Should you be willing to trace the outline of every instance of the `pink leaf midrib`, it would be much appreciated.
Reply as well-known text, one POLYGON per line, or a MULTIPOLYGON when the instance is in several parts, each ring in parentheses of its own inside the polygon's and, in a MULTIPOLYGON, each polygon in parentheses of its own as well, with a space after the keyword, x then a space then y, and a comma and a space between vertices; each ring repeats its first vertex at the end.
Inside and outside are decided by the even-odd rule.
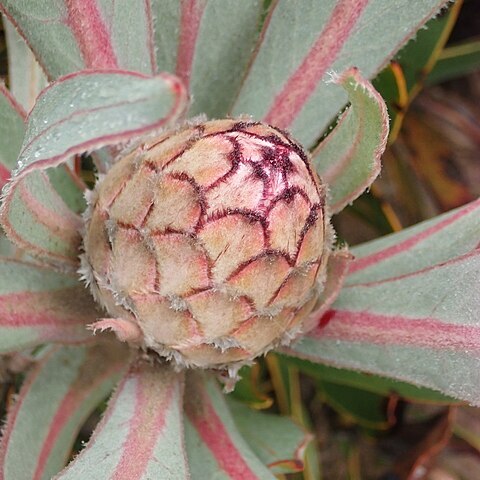
POLYGON ((129 480, 135 478, 141 478, 147 469, 149 463, 152 459, 152 455, 156 444, 159 438, 163 434, 166 423, 166 416, 174 406, 174 402, 179 396, 175 384, 166 385, 159 399, 148 387, 148 383, 141 377, 136 377, 135 382, 135 414, 129 423, 129 429, 127 437, 122 446, 122 455, 111 478, 118 480, 129 480), (156 413, 151 415, 152 409, 156 413), (138 449, 141 444, 141 450, 138 449))
POLYGON ((196 406, 190 405, 187 398, 186 415, 197 431, 199 435, 212 454, 221 469, 233 480, 258 480, 258 476, 252 471, 241 454, 212 404, 204 387, 199 387, 196 392, 199 397, 197 401, 202 406, 197 410, 196 406))
POLYGON ((155 51, 154 30, 154 21, 153 17, 152 12, 151 0, 144 0, 145 10, 145 14, 147 25, 148 32, 147 37, 147 48, 149 53, 151 68, 151 73, 156 74, 158 69, 157 64, 155 51))
POLYGON ((299 66, 286 82, 281 91, 277 94, 264 119, 266 123, 273 124, 280 128, 288 129, 294 121, 316 88, 318 84, 334 61, 346 42, 369 0, 359 0, 355 2, 348 0, 340 0, 336 5, 327 23, 312 47, 299 66))
POLYGON ((65 4, 67 12, 66 24, 71 30, 76 40, 85 64, 85 68, 104 69, 118 68, 118 61, 112 43, 111 35, 103 18, 98 4, 96 0, 65 0, 65 4))
POLYGON ((48 333, 50 327, 57 327, 65 330, 65 331, 80 327, 81 328, 85 327, 88 323, 96 318, 95 312, 91 311, 87 309, 83 312, 77 312, 73 311, 68 315, 68 308, 60 312, 53 310, 54 304, 43 301, 53 295, 67 299, 71 296, 78 296, 79 290, 82 294, 81 285, 77 287, 66 287, 53 290, 30 292, 18 292, 6 294, 0 296, 0 312, 2 312, 0 320, 0 328, 23 328, 21 327, 38 328, 41 333, 48 333))
POLYGON ((369 311, 330 310, 326 315, 328 320, 307 335, 319 339, 337 340, 356 343, 384 346, 397 346, 426 348, 434 350, 452 350, 463 353, 467 351, 475 352, 477 356, 480 351, 480 327, 473 325, 460 325, 443 322, 433 317, 415 318, 399 315, 380 314, 369 311))
POLYGON ((177 56, 176 74, 184 83, 187 88, 189 88, 190 79, 196 45, 202 18, 206 5, 206 0, 181 0, 180 29, 177 56))

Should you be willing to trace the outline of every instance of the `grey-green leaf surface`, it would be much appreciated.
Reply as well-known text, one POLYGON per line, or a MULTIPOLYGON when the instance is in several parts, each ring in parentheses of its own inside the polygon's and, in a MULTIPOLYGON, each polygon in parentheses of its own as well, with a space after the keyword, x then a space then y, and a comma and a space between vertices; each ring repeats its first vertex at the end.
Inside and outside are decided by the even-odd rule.
POLYGON ((67 164, 55 168, 49 169, 47 171, 48 178, 53 188, 61 197, 70 210, 76 213, 80 213, 84 211, 86 207, 86 203, 84 195, 85 186, 83 182, 67 164))
MULTIPOLYGON (((10 91, 15 100, 28 112, 33 106, 39 94, 47 84, 46 76, 25 41, 7 18, 3 16, 3 20, 8 52, 8 66, 10 91)), ((80 212, 84 210, 85 206, 82 190, 75 181, 74 175, 70 173, 68 167, 48 171, 50 179, 55 189, 62 197, 73 211, 80 212)), ((0 134, 0 138, 7 139, 0 148, 0 155, 9 150, 13 151, 10 171, 15 166, 25 132, 25 126, 22 118, 21 129, 12 117, 0 124, 3 128, 11 130, 4 135, 0 134)), ((23 113, 19 112, 20 117, 24 117, 23 113)))
POLYGON ((229 407, 231 411, 237 427, 254 452, 274 474, 294 473, 303 470, 305 449, 313 436, 307 432, 288 417, 256 411, 239 402, 227 398, 229 407))
POLYGON ((175 372, 167 365, 135 364, 121 382, 110 402, 103 418, 85 448, 68 467, 55 478, 65 480, 81 480, 85 479, 106 480, 146 480, 151 479, 174 480, 185 480, 189 478, 183 441, 182 408, 183 374, 175 372))
POLYGON ((379 173, 381 167, 380 158, 385 149, 388 136, 388 116, 385 103, 370 83, 362 78, 356 69, 352 69, 345 72, 333 81, 344 87, 348 94, 351 105, 347 111, 343 114, 337 125, 329 135, 312 153, 312 161, 317 171, 329 188, 330 209, 332 213, 339 212, 361 194, 364 190, 370 186, 379 173))
POLYGON ((28 112, 33 106, 37 96, 46 85, 47 81, 44 73, 25 41, 20 35, 10 21, 4 17, 4 27, 7 44, 9 84, 10 90, 15 98, 23 107, 28 112))
POLYGON ((260 30, 259 25, 264 3, 259 0, 197 0, 186 2, 180 2, 176 0, 153 0, 152 8, 155 19, 155 37, 157 49, 157 60, 159 69, 175 73, 188 86, 192 99, 191 108, 189 114, 193 116, 204 113, 211 118, 221 118, 225 116, 232 104, 235 95, 238 90, 251 55, 260 30))
POLYGON ((95 321, 101 313, 95 307, 93 299, 83 285, 79 283, 76 275, 63 274, 28 262, 6 258, 0 258, 0 353, 8 353, 35 346, 51 341, 67 343, 76 343, 91 339, 91 332, 86 329, 86 325, 95 321))
POLYGON ((101 147, 105 145, 129 140, 131 136, 144 134, 175 121, 185 108, 186 96, 182 84, 173 76, 164 74, 153 77, 148 77, 131 72, 116 72, 84 71, 69 75, 50 85, 40 95, 28 119, 26 133, 19 159, 17 175, 23 174, 31 168, 43 168, 55 166, 74 154, 101 147))
POLYGON ((12 243, 8 240, 6 236, 2 234, 0 234, 0 256, 5 257, 13 257, 15 253, 15 248, 12 243))
POLYGON ((53 187, 47 174, 41 171, 34 171, 16 181, 13 188, 9 189, 10 185, 6 187, 7 194, 3 207, 3 228, 9 239, 17 246, 28 252, 29 254, 53 265, 74 270, 78 263, 78 257, 81 240, 80 231, 82 224, 80 216, 75 214, 63 200, 53 187))
POLYGON ((134 70, 148 74, 156 73, 152 20, 149 2, 136 3, 125 0, 110 1, 106 0, 43 0, 39 3, 28 0, 1 0, 0 9, 19 30, 35 53, 37 59, 52 80, 62 75, 84 69, 121 69, 134 70))
POLYGON ((25 113, 22 108, 15 100, 11 94, 4 86, 0 84, 0 187, 4 185, 11 176, 11 172, 15 167, 17 158, 20 151, 25 131, 25 125, 24 123, 25 113))
POLYGON ((14 406, 9 412, 0 450, 0 462, 3 480, 33 479, 31 480, 50 479, 64 467, 70 455, 73 444, 81 427, 89 415, 111 391, 123 368, 125 368, 128 351, 120 343, 104 342, 88 347, 58 347, 53 349, 29 372, 14 406))
POLYGON ((81 204, 78 188, 70 188, 69 196, 63 192, 66 203, 55 191, 46 175, 38 170, 53 167, 65 162, 74 155, 106 145, 130 141, 133 137, 145 134, 175 121, 185 108, 186 94, 180 82, 173 76, 165 74, 154 77, 147 77, 131 72, 102 72, 88 71, 73 74, 58 80, 43 91, 28 118, 27 128, 15 175, 7 189, 1 215, 4 228, 12 241, 31 254, 56 263, 63 262, 71 267, 77 264, 80 220, 68 207, 81 204))
POLYGON ((347 100, 346 93, 325 83, 330 71, 341 72, 352 66, 357 67, 365 78, 372 78, 413 34, 447 2, 436 0, 393 0, 386 2, 382 0, 340 1, 328 0, 324 1, 308 0, 302 2, 302 8, 298 8, 297 2, 279 0, 272 3, 270 14, 265 23, 253 58, 232 111, 233 116, 245 113, 291 131, 292 135, 308 148, 312 147, 347 100))
POLYGON ((238 430, 222 394, 212 375, 196 371, 192 371, 187 374, 185 398, 185 410, 186 416, 185 427, 186 445, 192 480, 201 480, 213 478, 220 480, 232 479, 237 480, 274 480, 274 476, 254 453, 238 430))
POLYGON ((448 214, 354 250, 357 257, 351 265, 345 287, 329 311, 319 319, 317 327, 301 342, 289 349, 289 354, 314 361, 374 373, 434 389, 453 397, 476 405, 480 405, 480 325, 478 315, 480 308, 480 214, 480 200, 448 214))
POLYGON ((471 252, 478 247, 480 238, 480 199, 466 205, 401 231, 355 247, 351 250, 356 257, 350 266, 346 284, 350 285, 374 281, 380 281, 400 275, 407 275, 448 261, 454 258, 471 252))

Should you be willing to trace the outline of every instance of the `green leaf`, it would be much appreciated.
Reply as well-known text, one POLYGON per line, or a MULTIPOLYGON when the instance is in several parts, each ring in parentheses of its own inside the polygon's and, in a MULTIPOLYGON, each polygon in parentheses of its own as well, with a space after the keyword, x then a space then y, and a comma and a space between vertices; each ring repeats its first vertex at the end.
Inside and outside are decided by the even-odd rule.
POLYGON ((62 197, 62 199, 70 210, 76 213, 80 213, 84 211, 86 207, 86 202, 84 196, 84 192, 85 186, 78 176, 74 173, 68 165, 63 165, 58 168, 47 169, 48 178, 54 190, 62 197))
POLYGON ((317 384, 322 400, 339 413, 347 422, 359 425, 370 430, 386 430, 390 427, 393 420, 388 418, 387 405, 388 399, 378 394, 344 385, 322 381, 317 382, 317 384))
POLYGON ((15 253, 15 248, 11 242, 2 234, 0 234, 0 256, 3 257, 13 257, 15 253))
POLYGON ((425 0, 415 2, 414 8, 410 0, 398 0, 386 2, 382 0, 365 0, 354 2, 347 0, 337 1, 331 0, 319 2, 315 0, 304 1, 300 9, 295 1, 281 0, 273 3, 259 39, 256 52, 232 111, 233 116, 245 113, 291 131, 292 135, 307 147, 313 146, 323 131, 346 102, 346 94, 324 83, 330 70, 341 72, 355 65, 365 78, 372 78, 413 34, 447 2, 443 1, 425 0))
POLYGON ((38 345, 50 341, 74 343, 91 339, 91 332, 86 329, 87 325, 95 321, 99 315, 92 298, 84 287, 78 281, 76 275, 67 275, 30 263, 12 259, 0 258, 0 353, 7 353, 38 345))
POLYGON ((432 85, 436 84, 465 75, 471 72, 480 70, 480 40, 469 40, 459 44, 453 45, 446 48, 442 51, 435 66, 428 76, 426 80, 427 85, 432 85))
POLYGON ((14 97, 23 107, 28 112, 33 106, 37 96, 47 83, 46 78, 40 66, 22 37, 18 33, 15 28, 5 16, 4 19, 4 26, 8 52, 8 61, 9 83, 10 89, 14 97))
POLYGON ((17 158, 20 151, 25 130, 24 120, 26 115, 22 108, 15 100, 8 90, 0 83, 0 188, 4 185, 11 176, 11 172, 15 167, 17 158))
MULTIPOLYGON (((151 0, 151 7, 154 20, 154 36, 156 51, 156 58, 159 71, 175 72, 177 61, 177 54, 179 46, 179 29, 182 4, 176 0, 151 0)), ((188 3, 193 4, 193 2, 188 3)))
POLYGON ((288 357, 286 360, 291 364, 298 368, 301 372, 309 375, 323 382, 333 383, 367 391, 378 395, 385 396, 393 394, 410 401, 415 401, 429 403, 451 404, 456 402, 454 398, 446 396, 436 391, 420 387, 407 383, 376 375, 370 374, 313 363, 309 361, 298 358, 288 357))
POLYGON ((155 27, 157 50, 157 59, 160 69, 175 73, 189 89, 192 99, 192 104, 189 114, 192 116, 204 113, 210 118, 223 118, 231 106, 235 95, 238 90, 259 33, 259 24, 264 2, 257 0, 195 0, 188 2, 154 0, 152 9, 156 18, 155 27))
POLYGON ((410 95, 418 90, 420 84, 428 74, 433 66, 448 38, 459 14, 462 2, 456 2, 445 14, 431 20, 426 24, 424 29, 420 29, 416 34, 415 38, 404 47, 398 54, 395 59, 402 68, 407 86, 407 90, 410 95))
POLYGON ((330 134, 312 153, 312 160, 320 176, 329 185, 330 203, 330 208, 333 213, 339 212, 361 194, 365 189, 369 187, 381 170, 380 158, 384 151, 388 136, 388 117, 385 103, 369 82, 365 81, 359 74, 356 69, 350 69, 333 81, 342 85, 348 93, 351 106, 341 117, 338 124, 330 134))
POLYGON ((175 372, 168 366, 151 365, 139 363, 132 367, 120 384, 110 402, 102 420, 96 429, 86 447, 76 458, 56 479, 107 479, 144 480, 156 478, 168 480, 189 479, 184 448, 181 415, 183 384, 183 375, 175 372))
POLYGON ((185 431, 187 452, 190 466, 192 480, 217 479, 225 479, 274 480, 274 477, 253 452, 238 431, 224 398, 212 376, 198 371, 192 371, 187 374, 185 398, 185 408, 186 418, 185 431))
POLYGON ((265 409, 271 407, 273 403, 273 398, 264 392, 261 384, 266 380, 262 377, 266 375, 262 372, 263 363, 259 362, 255 362, 252 366, 243 366, 239 372, 240 381, 239 379, 235 385, 235 388, 231 394, 235 398, 255 409, 265 409))
POLYGON ((288 417, 258 412, 237 401, 227 399, 231 411, 237 427, 255 453, 274 474, 283 474, 301 471, 304 467, 304 455, 306 447, 313 437, 288 417))
MULTIPOLYGON (((46 175, 36 170, 52 167, 63 163, 76 154, 108 145, 131 141, 132 137, 148 133, 172 122, 184 111, 186 96, 182 86, 176 78, 166 74, 148 78, 132 72, 103 72, 87 71, 72 74, 57 81, 42 92, 28 119, 27 130, 15 175, 6 192, 1 216, 6 233, 16 244, 30 253, 52 262, 75 266, 77 261, 81 221, 52 187, 46 175)), ((70 187, 70 194, 62 190, 62 195, 70 204, 80 206, 79 189, 70 187)))
POLYGON ((156 72, 152 19, 149 1, 138 4, 124 0, 113 2, 106 0, 43 0, 39 3, 28 0, 1 0, 0 9, 19 30, 33 49, 38 60, 51 79, 82 69, 126 69, 151 74, 156 72))
MULTIPOLYGON (((287 415, 307 430, 312 430, 312 423, 310 418, 310 414, 302 401, 300 375, 297 369, 285 361, 286 360, 275 353, 271 352, 266 358, 266 362, 268 366, 271 378, 271 381, 279 410, 282 415, 287 415)), ((310 443, 306 447, 304 454, 304 463, 302 475, 307 480, 321 478, 319 453, 314 443, 310 443)))
POLYGON ((288 353, 311 361, 329 363, 335 366, 364 371, 393 378, 434 389, 451 396, 478 405, 480 392, 480 326, 477 318, 480 307, 480 249, 478 243, 480 232, 479 200, 446 215, 354 250, 358 256, 350 268, 351 276, 331 309, 319 321, 318 326, 307 335, 304 340, 290 349, 288 353))
POLYGON ((125 366, 128 353, 118 342, 98 344, 90 347, 63 347, 52 349, 28 374, 14 407, 9 411, 0 449, 0 463, 2 467, 2 478, 6 480, 31 479, 49 479, 63 468, 70 455, 73 444, 80 429, 89 415, 111 391, 122 370, 125 366))
POLYGON ((17 246, 23 249, 33 256, 38 257, 58 266, 64 265, 72 270, 76 268, 81 240, 80 231, 82 224, 81 218, 72 211, 58 194, 52 186, 48 175, 44 172, 35 171, 17 181, 13 188, 9 189, 10 183, 6 188, 7 193, 3 208, 3 227, 9 239, 17 246))

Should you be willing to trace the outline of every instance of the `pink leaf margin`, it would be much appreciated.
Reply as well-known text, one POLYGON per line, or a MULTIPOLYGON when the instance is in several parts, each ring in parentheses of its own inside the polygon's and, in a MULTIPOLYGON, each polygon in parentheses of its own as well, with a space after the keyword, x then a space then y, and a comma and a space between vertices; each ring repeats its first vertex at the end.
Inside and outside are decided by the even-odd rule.
POLYGON ((9 168, 5 167, 5 165, 1 164, 0 165, 0 188, 1 188, 10 180, 11 172, 9 168))
POLYGON ((180 8, 180 27, 177 57, 176 74, 183 82, 186 87, 189 87, 191 71, 194 57, 196 44, 202 18, 207 2, 206 0, 193 0, 189 1, 182 1, 180 8))
POLYGON ((314 438, 314 435, 306 431, 305 432, 305 436, 301 442, 294 451, 293 458, 291 459, 278 460, 270 463, 266 466, 276 474, 280 474, 285 471, 290 473, 297 472, 303 472, 305 468, 305 458, 306 450, 314 438))
MULTIPOLYGON (((386 103, 369 81, 363 78, 357 68, 353 67, 338 76, 333 75, 331 82, 343 86, 348 92, 348 83, 354 83, 354 89, 360 88, 372 99, 379 111, 380 127, 378 134, 378 139, 372 153, 371 163, 368 174, 347 196, 330 205, 330 210, 333 214, 340 212, 343 208, 361 195, 373 182, 381 172, 381 158, 386 148, 389 134, 389 118, 386 103)), ((364 117, 360 116, 358 126, 353 143, 344 156, 322 173, 322 179, 329 185, 334 185, 338 178, 345 174, 347 169, 356 161, 360 161, 359 156, 366 126, 364 117)), ((348 115, 352 115, 356 106, 352 105, 348 111, 343 115, 333 131, 312 153, 313 158, 320 154, 325 147, 335 138, 336 134, 340 130, 348 115)))

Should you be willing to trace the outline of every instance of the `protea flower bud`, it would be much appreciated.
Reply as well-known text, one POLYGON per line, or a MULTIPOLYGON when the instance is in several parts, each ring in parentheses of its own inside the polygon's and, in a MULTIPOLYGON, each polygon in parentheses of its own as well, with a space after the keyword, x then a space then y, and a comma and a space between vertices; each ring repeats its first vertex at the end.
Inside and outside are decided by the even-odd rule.
POLYGON ((328 225, 324 208, 325 193, 302 148, 284 133, 261 123, 232 120, 221 120, 188 127, 147 142, 121 159, 98 185, 92 197, 84 242, 84 266, 89 270, 94 295, 114 319, 99 321, 98 328, 112 327, 122 337, 174 360, 179 364, 206 367, 223 367, 248 361, 282 342, 287 343, 302 330, 302 323, 317 301, 329 252, 328 225))

